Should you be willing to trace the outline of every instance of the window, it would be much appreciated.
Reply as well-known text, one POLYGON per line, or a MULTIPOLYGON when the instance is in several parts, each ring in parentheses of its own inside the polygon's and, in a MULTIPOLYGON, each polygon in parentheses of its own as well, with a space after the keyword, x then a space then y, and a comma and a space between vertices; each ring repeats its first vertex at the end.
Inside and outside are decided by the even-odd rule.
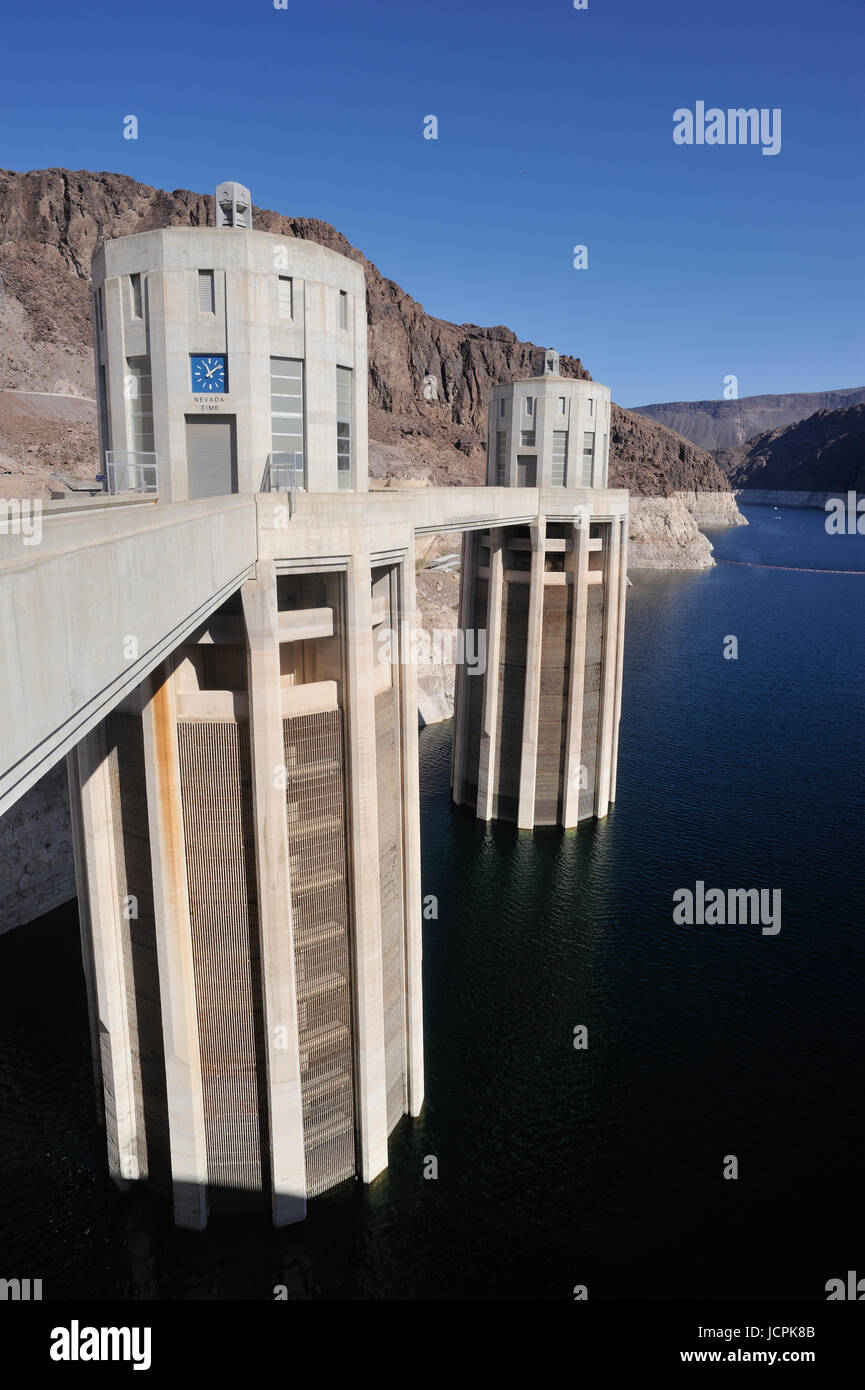
POLYGON ((133 318, 138 319, 143 318, 143 309, 142 278, 140 273, 130 274, 131 304, 131 313, 133 318))
POLYGON ((500 418, 503 418, 505 414, 505 398, 501 397, 499 403, 499 414, 500 418))
POLYGON ((152 386, 150 360, 148 356, 127 358, 127 375, 125 385, 125 392, 129 405, 129 419, 132 450, 137 453, 152 453, 154 449, 152 386))
POLYGON ((287 475, 293 468, 295 475, 295 485, 305 486, 304 459, 304 367, 302 359, 270 358, 271 395, 272 467, 281 475, 287 489, 291 482, 287 475))
POLYGON ((278 311, 279 317, 289 319, 293 317, 293 281, 291 276, 278 276, 278 311))
POLYGON ((213 270, 198 270, 199 312, 204 313, 215 313, 215 276, 213 270))
POLYGON ((588 409, 587 413, 591 418, 594 414, 594 398, 588 398, 588 409))
POLYGON ((566 397, 562 396, 563 397, 559 397, 559 409, 561 414, 564 415, 566 414, 566 397))
POLYGON ((339 488, 351 488, 352 421, 352 369, 337 366, 336 370, 337 376, 337 481, 339 488))
POLYGON ((495 472, 495 486, 504 486, 506 483, 506 464, 507 460, 506 447, 506 431, 498 431, 496 437, 495 472))
POLYGON ((98 375, 99 416, 101 444, 103 452, 102 460, 104 464, 104 451, 110 447, 109 425, 108 418, 108 392, 107 371, 105 365, 100 365, 98 375))
POLYGON ((532 417, 534 416, 535 399, 531 396, 525 397, 525 408, 527 416, 532 417))
POLYGON ((553 431, 552 465, 552 485, 557 486, 565 486, 565 478, 568 431, 553 431))
POLYGON ((103 308, 102 289, 101 287, 96 290, 95 297, 95 309, 98 328, 101 332, 104 326, 103 313, 103 308))
POLYGON ((595 436, 594 432, 586 431, 583 436, 583 460, 581 486, 592 487, 592 478, 594 459, 595 436))
POLYGON ((525 430, 521 431, 521 447, 535 447, 535 440, 536 438, 534 429, 530 430, 525 430))
POLYGON ((339 296, 339 325, 340 329, 348 329, 348 296, 346 291, 340 291, 339 296))

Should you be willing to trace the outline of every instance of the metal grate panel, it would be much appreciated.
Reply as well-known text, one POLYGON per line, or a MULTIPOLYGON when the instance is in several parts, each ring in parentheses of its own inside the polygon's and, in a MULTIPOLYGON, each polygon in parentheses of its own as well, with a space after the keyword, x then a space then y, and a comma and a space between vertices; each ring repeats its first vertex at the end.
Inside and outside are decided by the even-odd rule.
POLYGON ((389 1133, 406 1111, 405 992, 402 855, 402 805, 399 781, 399 737, 398 706, 395 690, 380 692, 375 698, 376 744, 383 981, 387 1099, 387 1124, 389 1133))
MULTIPOLYGON (((463 803, 476 807, 479 770, 481 730, 483 715, 485 676, 478 674, 470 675, 467 668, 464 675, 465 710, 460 712, 460 717, 466 719, 466 742, 464 792, 463 803)), ((484 578, 478 577, 475 582, 474 606, 470 619, 475 631, 486 631, 487 623, 488 581, 484 578)))
POLYGON ((527 649, 529 585, 505 581, 503 588, 503 604, 501 624, 501 658, 499 675, 497 736, 499 743, 495 781, 494 814, 507 819, 515 819, 518 809, 523 729, 527 649))
POLYGON ((181 721, 178 726, 182 797, 205 1120, 208 1178, 211 1203, 216 1211, 258 1204, 262 1190, 262 1144, 259 1087, 262 1019, 248 726, 227 722, 181 721))
POLYGON ((332 710, 283 720, 292 913, 296 964, 298 1017, 307 1191, 311 1197, 355 1174, 355 1137, 350 954, 346 864, 342 711, 332 710))
POLYGON ((602 585, 589 586, 587 597, 587 617, 583 712, 580 762, 586 768, 587 786, 579 789, 578 820, 594 815, 594 799, 599 730, 599 704, 601 663, 603 640, 603 612, 604 590, 602 585))
POLYGON ((543 620, 535 800, 535 823, 540 824, 555 824, 559 817, 566 731, 571 612, 573 589, 569 586, 545 586, 543 598, 543 620))

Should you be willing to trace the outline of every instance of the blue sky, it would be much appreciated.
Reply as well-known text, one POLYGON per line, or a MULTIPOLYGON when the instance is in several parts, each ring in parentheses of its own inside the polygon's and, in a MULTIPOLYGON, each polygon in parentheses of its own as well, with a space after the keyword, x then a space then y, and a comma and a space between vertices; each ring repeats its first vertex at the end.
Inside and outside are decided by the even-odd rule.
POLYGON ((582 12, 569 0, 441 0, 436 5, 388 0, 289 0, 285 11, 266 0, 76 4, 49 2, 6 9, 1 167, 20 169, 60 166, 123 172, 152 185, 210 192, 225 177, 247 183, 258 205, 331 222, 431 313, 460 322, 506 324, 523 337, 577 354, 622 404, 721 397, 726 375, 736 375, 740 395, 853 386, 865 382, 862 248, 865 6, 858 0, 591 0, 582 12), (676 146, 672 113, 699 100, 709 107, 782 108, 782 148, 765 157, 758 146, 676 146), (126 114, 139 117, 139 140, 122 139, 126 114), (588 246, 588 269, 572 268, 575 244, 588 246), (438 116, 438 140, 423 139, 423 119, 438 116))

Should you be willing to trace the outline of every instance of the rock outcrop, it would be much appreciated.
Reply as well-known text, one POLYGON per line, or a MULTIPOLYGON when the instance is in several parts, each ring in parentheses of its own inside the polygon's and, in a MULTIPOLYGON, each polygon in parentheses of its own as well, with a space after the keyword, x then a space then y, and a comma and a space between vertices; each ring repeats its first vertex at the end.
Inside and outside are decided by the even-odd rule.
POLYGON ((645 497, 632 496, 630 504, 628 569, 701 569, 713 566, 712 545, 700 527, 725 527, 748 524, 730 491, 714 492, 679 490, 669 497, 645 497))
POLYGON ((679 496, 667 497, 632 498, 630 506, 628 564, 629 571, 640 569, 699 569, 711 567, 713 563, 710 541, 699 529, 691 512, 679 496))
POLYGON ((675 495, 689 511, 697 526, 712 528, 746 525, 747 521, 738 508, 733 492, 679 491, 675 495))
POLYGON ((668 497, 679 491, 729 491, 729 485, 725 476, 709 453, 662 425, 654 424, 640 415, 613 404, 611 415, 610 468, 610 485, 628 488, 631 492, 646 496, 668 497))

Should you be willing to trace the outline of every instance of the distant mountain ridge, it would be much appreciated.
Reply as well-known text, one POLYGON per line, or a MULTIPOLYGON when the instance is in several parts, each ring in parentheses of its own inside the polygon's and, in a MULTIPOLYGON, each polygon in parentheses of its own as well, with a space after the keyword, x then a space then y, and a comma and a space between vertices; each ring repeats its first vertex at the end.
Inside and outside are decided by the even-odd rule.
POLYGON ((833 411, 865 402, 865 386, 819 392, 758 395, 731 400, 711 400, 661 403, 631 408, 632 413, 640 414, 668 427, 708 451, 738 447, 757 435, 772 431, 807 418, 819 411, 833 411))
POLYGON ((859 403, 836 410, 820 410, 805 419, 778 429, 764 432, 737 448, 717 451, 716 457, 735 488, 788 492, 849 491, 865 492, 865 404, 859 403))

